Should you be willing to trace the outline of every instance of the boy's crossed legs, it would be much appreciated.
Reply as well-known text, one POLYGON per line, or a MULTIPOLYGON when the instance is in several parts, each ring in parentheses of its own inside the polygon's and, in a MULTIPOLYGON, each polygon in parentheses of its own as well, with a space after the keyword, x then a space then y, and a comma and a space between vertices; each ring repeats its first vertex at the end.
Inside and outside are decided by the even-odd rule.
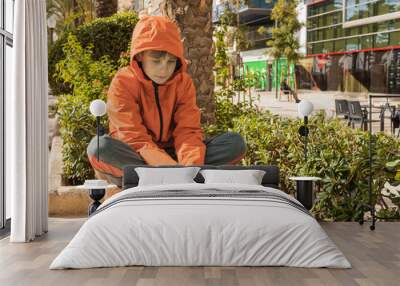
MULTIPOLYGON (((91 164, 95 171, 97 176, 107 180, 109 182, 115 184, 120 187, 122 186, 122 177, 124 165, 147 165, 138 153, 133 150, 129 145, 119 140, 113 138, 106 134, 100 137, 99 142, 100 160, 97 162, 97 136, 94 137, 88 145, 87 152, 91 164)), ((241 135, 233 132, 226 132, 226 133, 204 140, 206 146, 205 165, 232 165, 240 161, 244 156, 246 152, 246 145, 241 135)), ((164 149, 172 158, 176 160, 175 150, 172 148, 164 149)))

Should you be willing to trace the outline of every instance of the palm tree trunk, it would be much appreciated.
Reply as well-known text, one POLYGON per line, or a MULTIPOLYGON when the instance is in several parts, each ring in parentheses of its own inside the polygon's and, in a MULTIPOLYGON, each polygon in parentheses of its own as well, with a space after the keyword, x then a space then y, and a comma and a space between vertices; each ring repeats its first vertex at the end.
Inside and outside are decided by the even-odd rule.
MULTIPOLYGON (((291 74, 290 65, 290 61, 287 61, 287 83, 290 89, 292 89, 291 82, 291 74)), ((289 92, 288 101, 291 101, 292 94, 290 93, 289 92)))
POLYGON ((275 98, 278 99, 278 64, 279 58, 275 58, 275 98))
POLYGON ((298 88, 298 86, 296 72, 296 63, 294 63, 294 69, 293 73, 294 83, 294 89, 297 94, 298 88))
MULTIPOLYGON (((78 0, 73 0, 72 3, 72 11, 74 14, 78 14, 79 12, 79 7, 77 1, 78 0)), ((75 24, 73 24, 75 28, 78 27, 81 23, 81 22, 78 16, 77 18, 75 18, 73 22, 75 24)))
POLYGON ((180 29, 184 45, 186 59, 189 60, 188 71, 192 78, 197 91, 197 102, 202 111, 202 123, 210 123, 215 122, 215 104, 213 95, 214 89, 214 80, 213 69, 214 63, 212 34, 213 36, 212 15, 212 0, 199 0, 189 1, 163 0, 159 6, 161 13, 176 22, 180 29))
POLYGON ((118 0, 96 0, 95 2, 96 17, 100 18, 104 17, 108 17, 116 13, 118 9, 118 0))

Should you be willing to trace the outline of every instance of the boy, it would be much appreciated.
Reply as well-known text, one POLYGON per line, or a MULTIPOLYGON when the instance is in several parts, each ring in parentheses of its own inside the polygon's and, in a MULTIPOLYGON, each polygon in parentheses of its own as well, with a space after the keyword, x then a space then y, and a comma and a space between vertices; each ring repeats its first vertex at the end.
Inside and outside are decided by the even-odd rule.
POLYGON ((200 125, 200 111, 196 104, 196 92, 192 80, 186 71, 187 65, 184 56, 183 46, 176 24, 165 17, 157 16, 144 16, 137 24, 133 32, 131 51, 131 61, 130 66, 120 69, 113 79, 107 95, 107 107, 110 134, 101 136, 99 140, 100 161, 96 159, 97 149, 97 137, 92 138, 87 150, 89 160, 98 178, 102 178, 119 186, 122 186, 122 173, 124 165, 199 165, 210 164, 214 165, 235 164, 243 158, 247 148, 240 134, 229 132, 204 141, 203 132, 200 125))

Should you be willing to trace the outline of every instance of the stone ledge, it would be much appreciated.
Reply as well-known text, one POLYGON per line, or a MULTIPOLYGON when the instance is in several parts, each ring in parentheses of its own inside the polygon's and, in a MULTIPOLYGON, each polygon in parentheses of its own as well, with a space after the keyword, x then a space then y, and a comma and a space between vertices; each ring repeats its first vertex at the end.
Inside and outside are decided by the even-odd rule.
POLYGON ((53 138, 51 150, 49 156, 49 165, 48 182, 49 192, 53 192, 58 190, 62 183, 63 162, 62 159, 62 150, 63 142, 61 136, 57 136, 53 138))
MULTIPOLYGON (((48 194, 49 216, 54 217, 87 217, 87 213, 88 207, 92 202, 92 200, 89 196, 87 190, 77 188, 77 186, 61 186, 55 191, 50 191, 48 194)), ((117 193, 121 191, 118 187, 114 187, 106 190, 106 194, 102 202, 106 199, 117 193)))

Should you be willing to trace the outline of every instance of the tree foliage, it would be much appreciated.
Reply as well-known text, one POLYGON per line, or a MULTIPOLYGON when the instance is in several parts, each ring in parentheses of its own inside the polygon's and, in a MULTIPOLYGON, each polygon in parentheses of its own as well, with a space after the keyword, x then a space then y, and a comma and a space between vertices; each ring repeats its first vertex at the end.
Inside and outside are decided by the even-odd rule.
POLYGON ((56 41, 49 51, 49 82, 53 95, 57 95, 72 92, 70 84, 64 82, 57 76, 55 67, 57 63, 65 58, 65 54, 63 48, 67 41, 69 33, 75 35, 80 45, 84 48, 92 45, 93 58, 97 60, 106 55, 112 62, 115 67, 117 67, 121 53, 125 53, 130 45, 132 32, 138 20, 136 12, 121 12, 107 18, 99 18, 87 24, 79 26, 77 29, 73 29, 60 35, 59 39, 56 41))
POLYGON ((272 56, 276 59, 283 57, 285 57, 289 64, 296 63, 299 57, 298 50, 300 47, 297 34, 303 25, 298 21, 296 8, 298 4, 298 0, 278 0, 272 11, 271 19, 275 21, 277 25, 272 30, 272 40, 269 40, 267 44, 271 47, 270 52, 272 56))
POLYGON ((55 17, 56 23, 55 33, 59 35, 71 29, 77 28, 77 26, 88 23, 95 19, 95 13, 94 0, 47 0, 47 18, 55 17))
MULTIPOLYGON (((89 109, 90 102, 95 99, 100 99, 105 100, 108 87, 115 72, 116 68, 108 56, 104 56, 98 60, 93 60, 93 46, 83 48, 75 35, 70 34, 64 47, 65 58, 56 65, 57 73, 60 79, 71 86, 73 93, 60 95, 57 100, 57 112, 59 116, 60 130, 61 136, 63 140, 63 150, 62 150, 64 170, 63 171, 64 178, 71 184, 79 184, 94 175, 86 154, 87 145, 95 134, 96 126, 94 117, 90 114, 89 109)), ((102 117, 103 126, 108 126, 106 116, 102 117)))
POLYGON ((96 16, 100 18, 101 17, 107 17, 111 16, 117 12, 118 10, 118 0, 95 0, 95 2, 96 16))

